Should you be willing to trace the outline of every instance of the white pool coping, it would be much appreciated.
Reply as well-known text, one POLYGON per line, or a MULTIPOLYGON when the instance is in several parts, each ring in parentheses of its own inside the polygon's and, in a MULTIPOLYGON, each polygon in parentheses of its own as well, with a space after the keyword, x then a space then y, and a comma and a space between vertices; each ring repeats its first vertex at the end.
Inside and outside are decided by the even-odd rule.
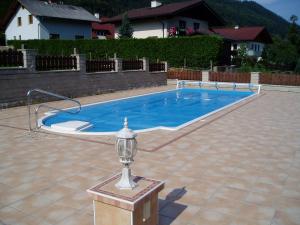
MULTIPOLYGON (((241 102, 245 101, 258 95, 259 95, 259 93, 253 92, 253 94, 245 98, 239 100, 206 114, 201 116, 182 124, 179 126, 175 127, 171 127, 159 126, 151 128, 146 129, 134 130, 134 132, 139 133, 149 132, 152 131, 159 130, 176 131, 192 124, 216 113, 228 108, 241 102)), ((73 131, 64 131, 57 129, 52 128, 43 124, 44 119, 57 115, 55 111, 49 111, 51 112, 46 112, 44 116, 39 119, 38 120, 38 126, 43 129, 47 131, 58 133, 75 135, 98 136, 116 135, 118 131, 112 132, 95 132, 73 131)), ((83 107, 84 107, 112 102, 122 100, 134 98, 144 96, 162 93, 169 92, 176 90, 178 90, 178 88, 174 89, 173 89, 165 91, 155 92, 139 95, 116 99, 100 102, 87 104, 82 106, 83 107)), ((77 108, 78 107, 72 107, 68 108, 63 109, 66 110, 77 108)), ((210 90, 212 89, 208 89, 206 90, 210 90)))

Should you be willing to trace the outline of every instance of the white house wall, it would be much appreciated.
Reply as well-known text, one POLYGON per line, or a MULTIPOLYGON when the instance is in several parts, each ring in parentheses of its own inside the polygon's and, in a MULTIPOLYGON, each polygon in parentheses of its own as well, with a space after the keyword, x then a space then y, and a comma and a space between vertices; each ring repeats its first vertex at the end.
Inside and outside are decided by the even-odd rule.
POLYGON ((232 43, 231 49, 234 50, 234 46, 235 44, 237 45, 237 49, 240 49, 242 45, 246 45, 247 49, 247 55, 250 56, 256 57, 256 58, 261 56, 265 46, 265 44, 257 42, 235 42, 237 43, 232 43))
POLYGON ((186 22, 186 28, 194 28, 194 23, 199 23, 201 31, 202 30, 208 30, 208 23, 205 21, 194 19, 186 17, 173 17, 175 18, 166 21, 168 25, 167 27, 168 29, 175 26, 176 27, 180 26, 179 25, 179 21, 181 20, 186 22))
POLYGON ((25 8, 19 7, 17 10, 16 15, 12 18, 7 27, 5 31, 5 33, 7 40, 11 40, 15 39, 19 40, 21 36, 22 41, 23 40, 34 39, 38 39, 38 27, 39 21, 34 15, 33 18, 33 23, 29 25, 29 15, 31 15, 31 13, 25 8), (18 26, 18 17, 21 17, 22 22, 22 26, 18 26))
MULTIPOLYGON (((160 38, 167 37, 163 34, 167 35, 167 30, 166 25, 164 31, 163 30, 163 25, 161 22, 157 21, 148 21, 150 22, 136 23, 131 23, 131 27, 133 28, 133 37, 136 38, 141 38, 156 37, 160 38)), ((115 37, 118 38, 119 36, 119 30, 120 26, 117 26, 116 29, 115 37)))
MULTIPOLYGON (((68 20, 48 19, 42 19, 41 17, 41 30, 44 30, 46 34, 45 34, 46 36, 48 32, 48 37, 41 37, 44 39, 49 39, 49 35, 52 34, 58 34, 60 35, 60 39, 75 39, 75 35, 79 35, 84 36, 85 39, 91 39, 92 32, 91 28, 91 24, 88 22, 84 22, 72 20, 68 20)), ((43 31, 40 32, 43 33, 43 31)))
MULTIPOLYGON (((198 20, 185 17, 175 17, 172 19, 161 21, 156 21, 138 22, 140 23, 135 22, 131 22, 131 25, 133 29, 133 37, 136 38, 140 38, 157 37, 159 38, 168 37, 168 29, 169 29, 174 26, 177 27, 179 26, 179 21, 182 20, 186 21, 186 28, 192 28, 193 30, 194 24, 195 23, 199 23, 201 31, 202 30, 206 30, 208 29, 208 25, 206 21, 198 20)), ((116 26, 116 29, 115 38, 119 38, 119 30, 120 26, 116 26)))
POLYGON ((49 39, 49 36, 51 33, 60 35, 60 39, 75 39, 75 35, 84 36, 85 39, 91 39, 92 31, 90 22, 86 22, 71 20, 66 20, 45 18, 41 17, 41 18, 33 16, 33 23, 29 25, 29 16, 31 13, 25 8, 19 7, 16 12, 15 16, 11 20, 8 25, 5 31, 7 41, 16 39, 18 40, 43 39, 49 39), (21 17, 22 24, 18 27, 18 17, 21 17))

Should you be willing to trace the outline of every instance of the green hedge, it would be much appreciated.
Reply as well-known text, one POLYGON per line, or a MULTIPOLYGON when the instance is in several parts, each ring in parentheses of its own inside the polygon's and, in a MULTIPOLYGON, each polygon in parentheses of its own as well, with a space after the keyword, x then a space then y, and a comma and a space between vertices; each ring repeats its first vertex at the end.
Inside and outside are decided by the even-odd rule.
POLYGON ((5 46, 6 44, 5 38, 5 34, 1 32, 0 33, 0 46, 5 46))
POLYGON ((215 36, 199 36, 197 37, 183 37, 159 39, 136 39, 114 40, 40 40, 18 41, 9 41, 8 44, 20 48, 22 43, 28 49, 38 49, 39 54, 60 55, 68 55, 73 53, 73 49, 76 47, 79 53, 85 53, 88 59, 92 55, 92 58, 113 57, 114 53, 117 53, 117 57, 124 58, 148 57, 150 61, 154 61, 158 59, 162 61, 168 61, 169 65, 175 67, 183 67, 185 59, 187 67, 208 67, 210 64, 210 59, 215 64, 219 63, 221 57, 223 57, 224 42, 222 38, 215 36))

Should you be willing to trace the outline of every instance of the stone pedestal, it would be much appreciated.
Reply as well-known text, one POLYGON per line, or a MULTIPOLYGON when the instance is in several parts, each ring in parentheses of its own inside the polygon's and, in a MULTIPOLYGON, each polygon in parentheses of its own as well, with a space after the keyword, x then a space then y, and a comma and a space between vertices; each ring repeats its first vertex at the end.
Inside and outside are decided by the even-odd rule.
POLYGON ((114 186, 119 180, 122 174, 118 174, 87 190, 87 191, 93 199, 94 213, 94 225, 109 225, 107 224, 116 225, 158 225, 158 194, 164 187, 164 182, 143 177, 134 176, 134 180, 137 184, 136 188, 132 190, 120 190, 114 186))

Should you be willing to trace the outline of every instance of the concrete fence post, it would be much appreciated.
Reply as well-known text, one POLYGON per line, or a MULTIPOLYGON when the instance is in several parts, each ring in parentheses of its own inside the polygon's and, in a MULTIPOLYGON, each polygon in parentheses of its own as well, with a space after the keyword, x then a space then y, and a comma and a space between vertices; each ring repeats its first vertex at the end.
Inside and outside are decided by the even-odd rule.
POLYGON ((23 54, 24 68, 28 68, 26 69, 30 72, 35 72, 36 70, 36 62, 37 50, 33 49, 20 49, 19 52, 20 50, 23 54))
POLYGON ((161 63, 165 63, 164 64, 165 71, 163 72, 167 72, 168 70, 168 62, 167 61, 165 61, 161 63))
POLYGON ((255 84, 259 84, 259 80, 260 72, 251 72, 251 78, 250 83, 255 84))
POLYGON ((143 71, 148 72, 149 72, 149 62, 148 58, 144 57, 142 58, 143 64, 143 71))
POLYGON ((114 58, 115 64, 115 72, 119 72, 122 71, 122 59, 120 58, 114 58))
MULTIPOLYGON (((73 54, 70 56, 75 56, 77 60, 77 71, 80 71, 81 74, 85 74, 86 72, 86 55, 84 54, 73 54)), ((74 51, 75 53, 75 50, 74 51)))
POLYGON ((210 72, 206 70, 203 70, 202 73, 202 81, 205 82, 209 82, 209 74, 210 72))

